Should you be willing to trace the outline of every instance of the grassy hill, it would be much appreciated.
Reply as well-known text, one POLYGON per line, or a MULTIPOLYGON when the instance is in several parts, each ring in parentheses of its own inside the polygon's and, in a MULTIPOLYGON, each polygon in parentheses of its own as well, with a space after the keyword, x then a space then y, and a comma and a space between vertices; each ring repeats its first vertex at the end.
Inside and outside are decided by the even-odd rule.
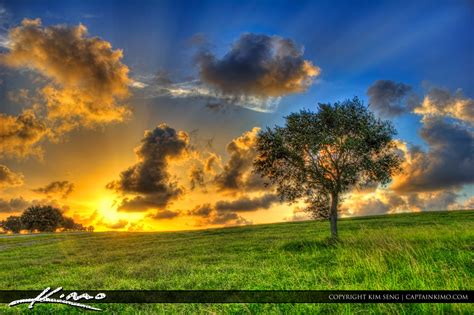
MULTIPOLYGON (((71 233, 0 237, 0 289, 43 289, 47 286, 81 290, 102 289, 372 289, 376 290, 389 289, 473 289, 474 277, 474 211, 435 212, 368 217, 341 220, 339 226, 342 242, 333 246, 326 241, 329 231, 328 222, 308 221, 195 231, 158 233, 71 233)), ((104 304, 102 308, 111 313, 257 313, 350 313, 354 312, 375 313, 474 313, 473 305, 461 304, 309 304, 210 304, 206 305, 190 304, 104 304)), ((55 305, 36 305, 36 311, 60 311, 75 313, 76 309, 55 305)), ((26 310, 26 305, 9 308, 2 304, 0 313, 18 313, 26 310)))

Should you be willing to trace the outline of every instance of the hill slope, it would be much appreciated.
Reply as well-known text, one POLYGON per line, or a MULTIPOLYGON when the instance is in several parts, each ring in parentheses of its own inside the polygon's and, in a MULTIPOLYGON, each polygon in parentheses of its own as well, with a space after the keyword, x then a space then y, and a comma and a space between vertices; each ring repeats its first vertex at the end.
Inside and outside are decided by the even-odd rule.
MULTIPOLYGON (((453 289, 471 289, 474 278, 473 264, 474 232, 474 211, 451 211, 369 217, 341 220, 339 227, 342 242, 334 246, 325 241, 330 232, 327 222, 309 221, 183 232, 161 233, 72 233, 9 237, 0 237, 0 289, 43 289, 47 286, 81 290, 102 289, 375 289, 453 289)), ((338 313, 370 310, 377 313, 452 312, 473 313, 472 306, 463 304, 379 304, 297 305, 253 304, 177 305, 163 304, 133 305, 105 304, 104 310, 130 313, 139 311, 147 313, 166 312, 184 313, 235 312, 311 312, 338 313)), ((73 309, 55 305, 37 305, 34 309, 74 311, 73 309)), ((0 306, 0 313, 10 312, 14 313, 27 309, 25 305, 12 308, 0 306)))

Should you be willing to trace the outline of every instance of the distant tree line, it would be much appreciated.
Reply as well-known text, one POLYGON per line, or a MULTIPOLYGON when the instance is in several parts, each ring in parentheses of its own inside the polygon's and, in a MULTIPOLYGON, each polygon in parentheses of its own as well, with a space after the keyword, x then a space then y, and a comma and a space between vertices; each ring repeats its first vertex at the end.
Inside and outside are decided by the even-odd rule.
POLYGON ((28 208, 23 212, 21 216, 11 216, 0 222, 0 227, 6 232, 18 233, 22 230, 27 230, 31 232, 37 231, 40 232, 54 232, 58 230, 63 231, 83 231, 94 232, 94 227, 92 226, 86 227, 76 222, 70 217, 64 216, 60 210, 54 207, 48 205, 48 206, 35 205, 28 208))

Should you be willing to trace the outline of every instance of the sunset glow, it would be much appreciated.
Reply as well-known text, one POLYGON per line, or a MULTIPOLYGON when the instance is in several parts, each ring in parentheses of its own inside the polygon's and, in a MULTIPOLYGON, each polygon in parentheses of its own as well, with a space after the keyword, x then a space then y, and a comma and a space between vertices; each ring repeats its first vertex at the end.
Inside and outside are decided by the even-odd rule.
MULTIPOLYGON (((396 146, 403 161, 403 173, 396 175, 388 186, 375 185, 353 189, 342 197, 341 217, 432 210, 474 208, 473 54, 472 25, 472 12, 456 1, 445 9, 429 3, 407 4, 403 11, 380 7, 362 8, 355 15, 349 1, 336 10, 315 2, 304 2, 296 13, 279 3, 270 9, 262 2, 249 9, 224 3, 201 4, 200 15, 183 18, 185 10, 166 2, 147 2, 138 7, 124 6, 111 10, 106 3, 87 1, 69 5, 57 1, 51 7, 31 10, 21 3, 0 4, 0 220, 19 214, 30 205, 51 204, 85 226, 94 226, 97 231, 159 231, 186 230, 310 219, 303 202, 281 203, 273 186, 252 171, 257 134, 266 128, 284 124, 284 117, 303 108, 316 109, 316 103, 336 102, 357 96, 380 118, 391 120, 398 131, 396 146), (337 13, 331 22, 326 16, 337 13)), ((308 154, 333 155, 332 147, 308 154)))

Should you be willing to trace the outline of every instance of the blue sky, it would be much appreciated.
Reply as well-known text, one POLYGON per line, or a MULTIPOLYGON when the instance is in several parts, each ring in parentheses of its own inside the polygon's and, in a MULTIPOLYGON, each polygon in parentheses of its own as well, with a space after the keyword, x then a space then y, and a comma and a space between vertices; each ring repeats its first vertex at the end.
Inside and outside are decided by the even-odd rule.
MULTIPOLYGON (((12 24, 17 24, 25 17, 35 18, 40 17, 45 25, 63 23, 73 24, 82 23, 88 27, 90 34, 106 38, 113 46, 124 50, 124 61, 136 74, 166 70, 176 76, 184 77, 196 73, 192 63, 192 49, 187 42, 195 34, 204 34, 216 49, 217 54, 223 54, 241 33, 249 32, 280 36, 290 38, 304 47, 304 56, 322 68, 322 73, 317 82, 303 95, 290 96, 282 101, 282 114, 303 107, 309 107, 318 102, 336 101, 356 95, 366 100, 366 89, 374 80, 387 79, 409 84, 421 93, 423 81, 452 90, 461 88, 467 97, 474 97, 474 41, 471 36, 474 25, 474 5, 468 1, 251 1, 118 1, 50 1, 46 3, 35 1, 12 1, 3 4, 13 14, 12 24)), ((415 128, 408 127, 416 123, 417 118, 408 116, 396 120, 401 137, 420 144, 415 128)))

